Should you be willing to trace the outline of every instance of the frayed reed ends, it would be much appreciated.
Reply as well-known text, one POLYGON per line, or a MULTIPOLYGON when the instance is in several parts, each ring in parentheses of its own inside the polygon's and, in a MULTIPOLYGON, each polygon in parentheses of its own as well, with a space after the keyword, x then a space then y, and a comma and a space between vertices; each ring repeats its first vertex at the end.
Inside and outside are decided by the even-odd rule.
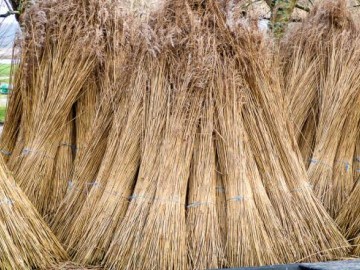
POLYGON ((0 261, 0 268, 5 270, 20 269, 31 269, 35 268, 44 269, 50 268, 60 262, 68 259, 65 252, 56 238, 26 196, 16 184, 11 174, 7 169, 2 157, 0 157, 0 212, 1 216, 0 229, 1 240, 0 243, 1 256, 0 261))

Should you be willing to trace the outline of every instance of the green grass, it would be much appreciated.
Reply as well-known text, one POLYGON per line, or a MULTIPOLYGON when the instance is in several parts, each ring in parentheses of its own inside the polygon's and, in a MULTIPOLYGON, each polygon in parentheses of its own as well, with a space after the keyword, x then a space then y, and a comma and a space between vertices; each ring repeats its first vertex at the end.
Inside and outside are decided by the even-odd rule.
POLYGON ((4 107, 0 107, 0 122, 2 122, 3 123, 5 119, 6 109, 5 105, 4 107))
MULTIPOLYGON (((11 64, 0 64, 0 83, 9 83, 10 74, 11 68, 11 64)), ((15 68, 17 67, 15 66, 14 66, 15 68)))
POLYGON ((11 64, 0 64, 0 77, 2 77, 9 76, 10 74, 11 64))

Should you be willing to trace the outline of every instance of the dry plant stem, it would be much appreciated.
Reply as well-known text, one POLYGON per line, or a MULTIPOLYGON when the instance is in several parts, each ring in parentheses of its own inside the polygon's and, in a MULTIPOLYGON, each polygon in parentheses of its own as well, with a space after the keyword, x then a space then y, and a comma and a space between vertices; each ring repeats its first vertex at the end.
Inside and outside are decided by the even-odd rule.
POLYGON ((269 60, 272 57, 265 57, 268 53, 266 45, 260 41, 262 37, 255 32, 239 28, 237 32, 233 35, 226 27, 223 19, 217 10, 215 10, 219 17, 221 29, 228 41, 236 52, 236 59, 244 76, 249 93, 251 104, 245 103, 243 116, 245 124, 245 129, 249 135, 250 144, 264 185, 269 198, 280 221, 283 225, 284 233, 289 241, 294 244, 294 249, 297 253, 296 259, 307 257, 308 260, 321 260, 341 257, 347 253, 348 244, 338 230, 334 222, 328 215, 322 205, 315 197, 309 188, 306 188, 307 182, 307 175, 290 125, 284 117, 283 111, 285 109, 278 77, 269 60), (292 192, 300 189, 302 192, 292 192), (299 222, 289 222, 295 219, 299 222), (319 254, 319 250, 324 252, 319 254))
MULTIPOLYGON (((280 54, 283 64, 282 68, 283 70, 282 75, 284 87, 285 103, 290 114, 290 118, 294 125, 294 132, 303 154, 307 153, 310 149, 312 137, 308 138, 307 135, 314 133, 314 119, 316 110, 318 95, 317 91, 318 65, 321 57, 314 55, 314 44, 311 39, 309 39, 307 35, 299 31, 294 33, 281 44, 280 54)), ((304 161, 310 157, 308 156, 304 156, 304 161)))
MULTIPOLYGON (((243 84, 236 70, 233 62, 225 61, 222 65, 218 64, 220 70, 216 77, 214 77, 215 87, 216 112, 219 138, 217 139, 218 159, 223 176, 224 186, 226 192, 227 226, 226 254, 229 267, 242 266, 249 266, 269 264, 274 264, 283 261, 277 255, 270 237, 276 235, 276 231, 271 231, 271 229, 279 227, 280 223, 276 223, 276 217, 266 221, 266 224, 262 219, 260 207, 266 207, 266 200, 256 202, 253 188, 254 180, 260 180, 256 176, 252 176, 247 168, 250 164, 248 154, 245 150, 245 139, 242 116, 242 104, 244 101, 244 93, 243 84), (266 226, 270 228, 272 235, 268 233, 266 226)), ((254 186, 260 190, 261 187, 254 186)), ((274 237, 278 240, 282 238, 274 237)))
MULTIPOLYGON (((162 167, 160 168, 159 173, 154 200, 150 207, 148 216, 141 235, 145 237, 139 244, 135 246, 140 252, 137 264, 139 266, 145 266, 145 269, 175 269, 186 269, 186 234, 185 211, 184 205, 186 201, 186 191, 187 183, 190 171, 190 164, 193 147, 196 128, 202 101, 198 92, 193 92, 192 85, 188 83, 192 78, 193 71, 187 71, 178 79, 178 72, 173 79, 176 92, 171 93, 174 103, 169 113, 162 146, 160 154, 162 167)), ((171 68, 176 71, 176 67, 171 68)), ((197 89, 199 92, 203 90, 197 89)))
MULTIPOLYGON (((226 203, 225 190, 224 185, 222 179, 222 173, 218 172, 221 170, 217 164, 216 183, 216 206, 218 218, 219 227, 220 227, 222 246, 224 246, 225 247, 227 231, 227 225, 226 220, 227 214, 226 203)), ((226 262, 224 266, 228 266, 226 262)))
POLYGON ((94 122, 96 110, 98 106, 97 102, 99 99, 98 95, 100 95, 99 91, 99 87, 97 83, 97 73, 93 72, 89 79, 84 86, 83 92, 77 101, 75 110, 76 112, 75 124, 76 128, 76 154, 81 155, 85 148, 87 148, 86 142, 88 142, 87 138, 91 132, 90 129, 92 127, 92 123, 94 122))
POLYGON ((215 156, 215 150, 213 142, 213 124, 214 106, 213 93, 209 90, 205 99, 200 122, 200 127, 197 134, 194 149, 192 168, 188 189, 188 197, 186 218, 187 230, 188 262, 188 269, 199 269, 220 268, 224 266, 224 249, 218 216, 216 200, 216 185, 215 156))
POLYGON ((84 143, 87 147, 75 157, 74 166, 74 170, 67 193, 58 210, 53 221, 51 223, 51 227, 62 242, 68 239, 69 231, 73 223, 78 216, 81 210, 87 196, 92 187, 99 172, 100 165, 102 164, 109 140, 109 134, 113 121, 113 115, 114 111, 113 104, 121 104, 121 91, 114 91, 112 82, 113 77, 109 78, 108 67, 115 64, 108 60, 108 66, 105 70, 104 80, 101 87, 102 96, 99 101, 94 120, 84 143))
POLYGON ((63 138, 58 147, 57 153, 55 159, 55 163, 53 179, 53 188, 48 192, 47 197, 45 201, 45 208, 44 212, 48 214, 43 218, 48 222, 53 220, 55 214, 59 207, 61 202, 65 196, 68 186, 69 179, 71 179, 71 175, 73 168, 74 141, 73 140, 74 123, 72 118, 72 114, 70 114, 65 125, 63 133, 63 138))
POLYGON ((106 267, 111 267, 125 269, 133 269, 136 263, 140 252, 136 247, 142 240, 143 242, 141 231, 144 226, 149 210, 151 201, 155 194, 155 187, 160 165, 160 152, 168 108, 167 107, 169 102, 167 92, 170 91, 170 86, 166 79, 166 73, 167 68, 164 59, 157 61, 154 58, 148 69, 149 74, 148 93, 144 106, 145 118, 145 126, 144 137, 142 142, 141 161, 140 168, 133 195, 134 199, 130 201, 128 209, 121 224, 114 234, 112 242, 109 249, 106 254, 105 261, 106 267))
MULTIPOLYGON (((329 58, 327 66, 327 73, 320 77, 321 89, 322 89, 319 110, 319 118, 317 130, 315 147, 312 159, 314 161, 310 165, 308 171, 309 176, 314 186, 314 192, 321 200, 332 217, 336 217, 340 208, 347 197, 353 186, 352 177, 341 179, 337 176, 342 168, 338 166, 343 160, 339 162, 338 158, 347 158, 351 160, 354 150, 354 146, 344 146, 344 142, 341 141, 344 135, 353 141, 349 144, 355 143, 355 136, 354 132, 357 126, 357 116, 348 116, 350 112, 359 101, 360 95, 358 90, 360 86, 360 79, 358 75, 360 71, 357 64, 360 58, 360 48, 357 42, 349 38, 352 38, 344 34, 343 41, 333 40, 332 45, 329 51, 329 58)), ((342 165, 346 168, 346 163, 342 165)))
POLYGON ((354 189, 358 181, 359 183, 360 171, 360 121, 359 121, 357 129, 357 135, 355 149, 353 160, 353 168, 352 166, 353 171, 354 189))
POLYGON ((128 198, 132 193, 140 161, 140 144, 144 117, 143 114, 143 103, 146 92, 146 72, 143 68, 143 63, 140 59, 138 69, 134 70, 133 76, 128 87, 131 90, 126 93, 126 97, 127 101, 124 106, 120 106, 115 113, 115 117, 111 132, 115 132, 116 137, 112 139, 107 151, 112 151, 115 155, 103 157, 114 159, 110 166, 107 170, 109 173, 105 175, 98 175, 96 182, 99 187, 96 186, 92 188, 85 202, 78 219, 74 222, 74 242, 69 244, 72 248, 76 250, 74 257, 76 261, 86 264, 93 264, 100 263, 109 245, 115 230, 125 214, 128 204, 128 198))
POLYGON ((2 158, 0 158, 0 193, 1 203, 0 207, 1 219, 0 228, 2 237, 1 246, 2 254, 0 262, 0 269, 27 269, 38 268, 45 269, 63 260, 67 260, 67 255, 56 238, 47 226, 26 196, 15 183, 2 158))
MULTIPOLYGON (((353 179, 354 187, 350 195, 347 200, 344 204, 340 211, 338 217, 337 215, 336 221, 339 225, 344 235, 349 239, 351 239, 358 238, 360 232, 360 225, 359 211, 357 207, 355 207, 358 203, 360 195, 359 174, 360 176, 360 138, 359 134, 360 128, 358 122, 357 131, 357 135, 355 151, 353 159, 353 169, 352 167, 353 175, 353 179)), ((354 251, 354 255, 360 254, 360 250, 357 246, 354 251)), ((359 244, 358 239, 354 241, 355 246, 359 244)))
POLYGON ((304 125, 301 133, 298 140, 299 149, 300 149, 303 160, 306 169, 311 164, 311 159, 315 145, 316 125, 315 113, 311 113, 304 125))

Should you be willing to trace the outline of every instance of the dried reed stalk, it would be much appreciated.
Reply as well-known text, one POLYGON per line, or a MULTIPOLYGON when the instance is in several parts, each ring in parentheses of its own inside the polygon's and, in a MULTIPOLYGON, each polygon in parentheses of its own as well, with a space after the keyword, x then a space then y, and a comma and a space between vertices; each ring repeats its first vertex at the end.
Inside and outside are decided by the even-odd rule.
MULTIPOLYGON (((285 108, 277 72, 274 68, 271 55, 267 48, 270 45, 265 43, 261 35, 252 29, 248 30, 241 26, 233 33, 226 27, 224 19, 214 4, 214 9, 217 15, 222 35, 235 52, 235 60, 238 64, 248 92, 249 102, 245 102, 243 117, 246 134, 249 134, 249 143, 259 171, 267 195, 282 226, 281 231, 284 235, 283 240, 287 240, 294 246, 291 250, 295 251, 295 260, 306 258, 306 260, 321 260, 340 257, 346 255, 348 248, 348 244, 336 227, 334 221, 330 218, 321 204, 308 187, 307 176, 293 134, 293 129, 284 116, 285 108)), ((282 256, 291 256, 292 254, 285 252, 282 256)))
POLYGON ((73 137, 74 125, 73 118, 71 113, 68 117, 67 121, 63 130, 63 138, 58 147, 58 150, 55 159, 55 163, 53 179, 53 188, 48 191, 46 198, 43 198, 45 202, 45 208, 44 212, 48 214, 43 218, 48 222, 52 220, 66 194, 68 187, 68 182, 71 177, 72 172, 73 168, 74 154, 74 144, 73 137))
MULTIPOLYGON (((80 149, 75 158, 74 165, 74 171, 67 194, 60 206, 55 218, 51 223, 51 227, 62 242, 64 242, 68 239, 69 231, 80 212, 87 196, 93 185, 98 174, 102 174, 99 171, 101 163, 114 159, 104 157, 108 144, 112 142, 108 138, 113 122, 113 116, 116 108, 125 105, 123 95, 128 84, 128 77, 121 75, 129 71, 129 65, 126 63, 131 56, 127 56, 127 49, 119 49, 119 44, 124 42, 124 38, 123 29, 114 28, 114 23, 117 19, 116 15, 114 19, 107 29, 109 32, 104 61, 101 66, 98 77, 101 95, 97 103, 95 115, 85 142, 81 142, 80 145, 85 145, 86 149, 80 149)), ((102 165, 101 168, 107 173, 108 166, 102 165)))
POLYGON ((186 217, 187 231, 188 261, 188 269, 199 269, 220 268, 224 266, 224 261, 225 255, 222 236, 218 216, 218 212, 216 200, 216 184, 215 150, 213 138, 213 130, 214 102, 212 90, 208 90, 205 99, 198 131, 195 142, 191 174, 188 189, 188 201, 186 217))
POLYGON ((91 132, 90 130, 94 121, 96 111, 98 106, 97 102, 99 101, 99 95, 102 95, 98 89, 100 89, 97 79, 97 72, 96 68, 93 73, 88 79, 85 85, 81 95, 78 99, 75 106, 75 111, 76 119, 75 117, 76 137, 76 143, 74 146, 77 155, 81 155, 84 150, 88 146, 84 143, 88 143, 88 137, 91 132))
POLYGON ((281 230, 281 224, 277 218, 270 202, 267 198, 265 190, 262 186, 261 179, 251 157, 251 152, 245 149, 247 142, 245 138, 242 116, 242 110, 245 89, 234 62, 224 59, 222 64, 218 64, 222 69, 214 80, 216 84, 215 97, 217 109, 218 139, 218 156, 226 193, 227 225, 227 238, 226 245, 228 266, 232 267, 237 266, 249 266, 278 263, 287 260, 293 260, 290 254, 286 258, 285 248, 290 247, 288 251, 291 255, 291 247, 284 240, 281 230), (278 256, 282 251, 284 258, 278 256))
POLYGON ((356 141, 355 150, 353 158, 353 167, 352 165, 354 180, 354 188, 358 181, 359 183, 360 171, 360 121, 358 124, 358 128, 356 141))
POLYGON ((315 146, 311 163, 308 170, 309 177, 314 185, 315 194, 319 197, 329 212, 331 216, 335 217, 350 193, 353 187, 353 182, 352 175, 347 174, 347 166, 352 166, 352 158, 355 148, 356 132, 358 120, 358 115, 351 116, 351 111, 355 109, 360 99, 360 94, 358 90, 360 86, 359 68, 357 64, 360 59, 360 48, 357 41, 350 37, 350 39, 344 36, 342 40, 334 40, 332 48, 328 51, 329 55, 329 60, 327 64, 327 74, 320 77, 321 97, 319 111, 319 120, 317 128, 315 146), (342 172, 349 176, 341 177, 342 172))
POLYGON ((102 31, 104 6, 100 6, 95 2, 88 3, 84 10, 81 1, 73 3, 64 2, 55 2, 53 8, 44 11, 52 19, 58 19, 55 25, 48 24, 45 28, 44 39, 44 50, 37 60, 37 71, 34 75, 35 78, 30 86, 33 90, 31 113, 27 122, 26 146, 19 160, 20 165, 14 172, 18 182, 33 203, 42 214, 46 216, 46 205, 49 201, 45 201, 49 189, 54 189, 58 184, 54 182, 53 175, 57 148, 62 138, 59 128, 65 122, 78 95, 94 66, 95 60, 97 58, 96 51, 100 45, 101 37, 98 33, 102 31), (67 17, 62 13, 64 4, 67 17), (54 41, 53 36, 59 37, 54 41), (56 9, 60 5, 60 11, 56 9), (48 63, 51 58, 51 64, 48 63))
POLYGON ((135 267, 140 251, 136 248, 142 240, 143 242, 141 231, 143 229, 149 210, 151 201, 155 194, 156 182, 159 172, 161 158, 160 153, 166 120, 167 112, 167 107, 169 103, 167 92, 170 91, 170 83, 166 80, 167 74, 167 67, 164 59, 160 60, 153 59, 149 64, 148 71, 149 75, 148 90, 145 106, 145 129, 142 144, 141 164, 133 195, 134 200, 130 200, 129 206, 121 224, 114 234, 113 239, 105 258, 105 263, 106 267, 122 268, 122 269, 135 267))
POLYGON ((7 169, 2 157, 0 157, 0 195, 1 199, 0 206, 1 217, 0 228, 1 239, 0 244, 2 254, 0 261, 0 268, 5 270, 8 269, 30 269, 37 268, 46 269, 53 266, 58 263, 67 259, 67 255, 56 238, 47 226, 26 196, 15 183, 11 174, 7 169))
POLYGON ((312 156, 315 145, 316 129, 316 117, 317 113, 313 112, 311 112, 306 121, 299 136, 298 140, 298 144, 305 166, 305 168, 308 168, 310 164, 311 160, 310 156, 312 156))
MULTIPOLYGON (((225 246, 226 241, 227 229, 227 225, 226 220, 227 214, 226 203, 225 188, 222 180, 222 176, 217 168, 216 177, 216 206, 218 218, 218 221, 220 229, 221 235, 222 245, 225 246)), ((227 264, 225 261, 225 266, 227 266, 227 264)), ((218 169, 219 165, 217 165, 218 169)))
POLYGON ((131 78, 127 88, 129 89, 125 95, 125 103, 118 107, 115 113, 113 126, 109 136, 110 139, 102 165, 105 164, 106 170, 100 168, 100 172, 94 185, 87 197, 79 216, 75 221, 71 233, 67 242, 70 248, 76 250, 74 253, 74 259, 78 262, 85 264, 93 264, 100 263, 112 239, 114 231, 125 214, 128 204, 128 199, 132 192, 135 184, 136 176, 140 162, 140 144, 144 119, 143 110, 143 102, 146 92, 146 71, 143 67, 147 60, 140 59, 136 59, 138 68, 134 70, 132 74, 128 74, 131 78))
MULTIPOLYGON (((341 133, 347 134, 353 130, 354 122, 348 124, 348 128, 343 127, 347 112, 352 109, 351 98, 356 99, 354 91, 357 83, 354 74, 359 71, 353 70, 353 63, 357 61, 355 36, 357 31, 350 14, 347 9, 345 1, 325 1, 315 6, 308 18, 298 28, 285 38, 280 51, 283 58, 283 77, 285 88, 285 94, 288 105, 289 112, 294 123, 295 131, 305 164, 309 166, 308 172, 316 194, 323 202, 332 217, 336 217, 339 210, 352 188, 352 176, 341 177, 343 158, 351 156, 353 152, 353 146, 344 147, 339 145, 349 144, 349 138, 342 137, 341 133)), ((352 138, 350 144, 354 145, 352 138)))

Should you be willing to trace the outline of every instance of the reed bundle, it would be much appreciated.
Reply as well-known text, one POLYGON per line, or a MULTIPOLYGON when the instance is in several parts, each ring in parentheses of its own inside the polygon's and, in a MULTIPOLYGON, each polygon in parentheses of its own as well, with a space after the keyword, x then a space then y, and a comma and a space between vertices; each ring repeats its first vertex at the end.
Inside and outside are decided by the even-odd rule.
POLYGON ((136 251, 133 249, 138 255, 135 265, 142 266, 146 265, 149 269, 155 268, 164 269, 174 268, 181 269, 186 269, 186 263, 187 261, 185 209, 187 184, 190 171, 190 165, 194 142, 196 127, 202 102, 202 96, 199 92, 203 89, 201 84, 196 82, 193 76, 194 73, 193 66, 185 66, 195 64, 187 59, 182 58, 186 63, 177 63, 178 66, 171 65, 169 69, 174 73, 169 75, 173 85, 173 93, 169 91, 171 106, 166 115, 167 120, 160 150, 160 167, 156 181, 154 185, 155 191, 144 225, 141 232, 142 240, 135 245, 136 251), (181 73, 184 69, 186 73, 181 73))
POLYGON ((66 121, 66 125, 63 130, 63 137, 59 144, 57 152, 55 158, 55 163, 53 179, 53 188, 48 190, 47 198, 43 198, 46 204, 44 212, 48 214, 43 218, 47 221, 50 221, 53 217, 57 211, 62 201, 66 194, 68 187, 68 181, 71 177, 73 169, 74 153, 74 123, 72 118, 72 111, 66 121))
MULTIPOLYGON (((274 213, 273 218, 268 220, 267 224, 262 221, 262 214, 267 215, 265 211, 259 210, 259 206, 266 208, 272 213, 273 209, 267 207, 266 196, 261 202, 255 201, 253 188, 261 188, 261 180, 256 173, 256 168, 251 167, 253 171, 252 173, 248 170, 249 162, 249 153, 245 149, 245 139, 242 115, 242 110, 244 99, 244 87, 234 62, 226 61, 222 62, 223 69, 218 76, 214 79, 216 83, 216 92, 215 97, 219 138, 217 147, 221 173, 223 174, 227 213, 226 217, 227 225, 226 251, 228 265, 232 267, 237 266, 249 266, 267 264, 272 264, 278 262, 275 252, 279 247, 275 248, 271 240, 276 239, 275 244, 283 239, 276 230, 281 227, 274 213), (272 239, 268 233, 267 228, 271 231, 273 235, 278 235, 272 239), (260 181, 260 187, 258 182, 253 181, 260 181)), ((284 250, 283 246, 280 250, 284 250)))
MULTIPOLYGON (((54 178, 55 157, 62 138, 61 130, 82 87, 93 68, 102 37, 99 33, 101 33, 104 19, 102 15, 106 11, 104 6, 99 6, 97 2, 89 2, 83 8, 81 1, 75 3, 73 2, 60 1, 55 3, 51 8, 38 10, 37 6, 33 7, 35 15, 41 13, 48 21, 38 21, 30 14, 29 33, 40 37, 43 42, 37 45, 35 40, 29 46, 34 43, 32 65, 34 69, 28 85, 28 96, 23 95, 25 135, 25 146, 14 169, 16 180, 40 212, 44 215, 48 215, 46 206, 50 201, 46 201, 48 191, 60 186, 60 190, 55 192, 62 193, 67 184, 67 180, 61 179, 62 183, 55 183, 54 178), (31 26, 37 23, 43 23, 44 33, 32 32, 31 26), (47 62, 52 59, 51 65, 47 62)), ((55 199, 51 196, 50 200, 55 199)))
MULTIPOLYGON (((103 3, 93 0, 43 2, 36 5, 27 17, 28 37, 17 79, 10 118, 22 123, 19 132, 9 125, 1 145, 7 151, 12 151, 8 164, 14 172, 16 180, 49 223, 74 260, 81 265, 99 265, 113 269, 199 269, 338 259, 348 254, 349 245, 315 194, 324 202, 334 217, 352 190, 351 195, 337 220, 348 236, 356 236, 360 231, 356 224, 358 209, 350 206, 357 201, 360 186, 351 189, 358 172, 352 166, 360 148, 358 142, 360 112, 356 105, 360 102, 358 67, 360 53, 357 31, 343 6, 332 3, 317 7, 305 23, 281 44, 281 77, 277 60, 270 49, 273 45, 250 23, 225 4, 214 0, 198 1, 170 0, 144 20, 137 20, 122 7, 141 13, 147 7, 138 2, 128 8, 128 3, 103 3), (332 165, 331 171, 320 166, 324 159, 332 165), (307 164, 315 193, 311 188, 306 171, 307 164), (232 23, 225 17, 233 11, 232 23), (16 141, 7 139, 10 133, 16 136, 16 141), (288 111, 293 111, 289 119, 285 118, 288 111), (315 33, 324 38, 319 43, 315 33), (21 105, 21 114, 15 111, 21 105)), ((38 238, 55 241, 49 249, 43 250, 40 244, 33 249, 38 253, 22 262, 9 257, 20 248, 9 244, 8 265, 47 266, 67 257, 48 228, 43 228, 38 238), (30 261, 42 252, 43 263, 30 261)), ((3 238, 10 242, 10 233, 3 238)), ((13 225, 11 233, 18 229, 13 225)))
MULTIPOLYGON (((248 31, 240 26, 233 35, 223 24, 220 24, 223 35, 234 48, 239 66, 248 94, 244 107, 243 117, 246 134, 249 134, 249 143, 268 197, 276 214, 282 225, 282 233, 294 244, 295 257, 299 259, 306 257, 311 260, 320 260, 325 258, 342 256, 347 253, 348 244, 337 229, 335 224, 308 187, 307 177, 296 143, 293 138, 292 129, 281 110, 285 110, 277 74, 273 67, 273 61, 261 37, 254 30, 248 31), (329 251, 330 247, 339 247, 343 248, 329 251), (322 254, 318 254, 318 250, 325 250, 322 254), (288 222, 295 219, 300 222, 288 222)), ((282 259, 293 254, 289 253, 282 254, 282 259)), ((258 209, 262 208, 257 204, 258 209)))
POLYGON ((56 238, 26 196, 16 184, 11 174, 7 169, 4 160, 0 156, 0 197, 1 195, 0 210, 1 215, 0 230, 1 238, 0 245, 1 253, 0 264, 0 268, 5 270, 9 269, 28 269, 37 268, 44 269, 49 268, 62 261, 67 260, 67 255, 56 238))
POLYGON ((90 130, 95 119, 96 112, 101 94, 99 84, 97 80, 98 78, 98 67, 89 77, 84 86, 84 89, 82 90, 82 94, 78 99, 75 105, 75 130, 76 134, 75 138, 76 142, 73 146, 73 148, 77 155, 81 155, 82 153, 87 147, 86 143, 88 143, 88 137, 92 130, 90 130))
MULTIPOLYGON (((146 94, 146 72, 143 68, 143 59, 136 59, 139 67, 127 75, 131 78, 127 87, 129 90, 124 93, 123 102, 115 112, 113 125, 109 135, 109 143, 97 178, 84 203, 79 216, 75 221, 67 242, 67 246, 74 250, 74 259, 79 262, 86 264, 91 264, 100 263, 112 239, 114 231, 125 214, 128 204, 128 197, 131 195, 140 163, 140 144, 142 132, 142 128, 144 124, 143 101, 146 94)), ((137 56, 133 54, 134 59, 137 56)))
POLYGON ((218 211, 223 211, 223 201, 217 202, 217 191, 216 160, 216 154, 213 136, 214 126, 214 94, 211 87, 206 93, 198 130, 195 141, 191 173, 188 186, 188 202, 186 218, 188 237, 187 235, 188 257, 188 269, 200 269, 219 268, 225 265, 224 233, 222 235, 218 211), (220 203, 220 209, 216 208, 220 203))
POLYGON ((341 207, 353 188, 354 181, 349 169, 352 165, 352 158, 355 147, 356 130, 359 119, 357 112, 348 117, 349 112, 356 110, 355 105, 358 99, 358 71, 354 64, 359 60, 357 30, 344 1, 326 1, 316 6, 305 22, 285 39, 281 53, 284 58, 284 77, 287 101, 305 163, 309 165, 308 172, 316 194, 322 201, 332 217, 336 217, 341 207))
MULTIPOLYGON (((197 6, 206 11, 196 13, 191 11, 192 5, 183 5, 173 0, 171 12, 160 17, 175 23, 194 22, 194 28, 204 39, 209 36, 214 48, 212 62, 215 72, 198 71, 186 66, 188 61, 178 62, 176 66, 171 65, 173 59, 181 60, 181 50, 188 48, 183 46, 176 50, 159 50, 159 55, 150 61, 147 104, 145 127, 139 172, 129 206, 118 228, 114 229, 114 236, 104 262, 107 267, 122 268, 185 268, 185 257, 189 256, 189 267, 223 265, 220 228, 224 224, 211 217, 218 228, 211 245, 205 243, 204 250, 215 250, 216 254, 201 260, 190 242, 186 250, 184 234, 184 207, 179 207, 184 201, 185 185, 190 172, 199 169, 196 156, 200 150, 195 131, 198 116, 202 125, 201 113, 191 108, 191 102, 203 104, 204 97, 190 96, 196 92, 191 83, 186 84, 186 89, 169 96, 170 89, 182 89, 176 79, 180 73, 182 79, 198 75, 214 89, 215 115, 218 136, 216 141, 218 159, 224 184, 226 200, 226 254, 227 266, 245 266, 301 260, 321 260, 341 257, 347 253, 348 244, 309 187, 305 170, 289 123, 283 115, 285 109, 277 73, 272 70, 272 62, 264 60, 266 54, 270 60, 272 55, 265 48, 261 35, 240 27, 235 34, 228 29, 215 3, 211 1, 197 6), (180 101, 184 99, 183 94, 190 102, 186 110, 180 101), (209 25, 219 27, 219 31, 203 30, 209 25), (195 151, 191 170, 189 170, 190 153, 195 151), (176 21, 166 17, 175 15, 176 21), (176 56, 168 57, 176 51, 176 56), (191 113, 194 117, 184 117, 191 113), (206 19, 216 17, 214 21, 206 19)), ((192 237, 187 240, 205 241, 206 228, 201 232, 194 228, 195 221, 187 225, 192 237)), ((187 33, 188 43, 194 42, 196 49, 203 48, 191 30, 187 33)), ((195 174, 191 174, 187 201, 197 194, 192 183, 195 174)), ((210 145, 201 161, 211 162, 210 145)), ((188 221, 195 217, 195 209, 189 208, 186 213, 188 221)), ((196 52, 192 52, 192 65, 196 66, 196 52)), ((211 192, 204 198, 207 204, 211 192)), ((201 204, 204 209, 210 210, 209 206, 201 204)), ((214 207, 211 211, 215 215, 214 207)))
POLYGON ((153 59, 153 61, 149 61, 148 74, 149 72, 148 92, 145 104, 145 111, 146 119, 144 129, 144 135, 142 143, 141 160, 140 167, 133 194, 139 199, 134 199, 130 201, 127 211, 118 229, 114 232, 113 239, 105 258, 107 264, 117 268, 130 268, 134 266, 138 255, 136 246, 143 240, 141 232, 147 217, 150 206, 150 200, 154 197, 156 180, 158 173, 158 169, 161 165, 160 160, 160 149, 166 121, 167 106, 168 102, 166 93, 171 89, 169 83, 166 79, 166 61, 153 59))
MULTIPOLYGON (((117 15, 109 22, 107 29, 108 33, 107 38, 107 45, 105 49, 104 61, 102 61, 98 71, 98 77, 101 95, 98 102, 96 102, 94 119, 89 128, 88 134, 84 134, 85 141, 81 142, 74 161, 74 170, 67 194, 62 202, 54 219, 51 223, 51 227, 62 242, 68 239, 69 233, 72 225, 78 216, 89 192, 96 182, 97 174, 107 173, 112 164, 102 165, 114 159, 105 157, 108 148, 114 147, 114 141, 110 142, 116 135, 109 139, 109 133, 112 128, 114 118, 113 116, 118 107, 124 107, 124 98, 127 88, 129 78, 122 75, 131 71, 131 67, 127 63, 131 58, 126 49, 121 49, 120 45, 126 45, 126 39, 127 34, 122 27, 118 28, 117 15), (107 145, 111 143, 111 147, 107 145)), ((117 152, 111 152, 112 156, 117 152)))

